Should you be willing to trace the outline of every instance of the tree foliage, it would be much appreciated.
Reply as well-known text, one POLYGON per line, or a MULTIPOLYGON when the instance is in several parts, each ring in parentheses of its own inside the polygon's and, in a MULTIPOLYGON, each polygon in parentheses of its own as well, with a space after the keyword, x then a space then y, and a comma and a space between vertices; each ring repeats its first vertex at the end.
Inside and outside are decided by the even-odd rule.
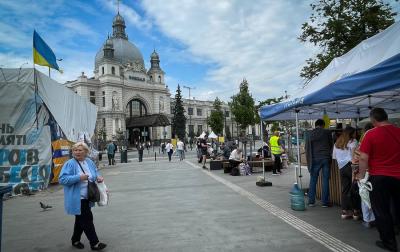
POLYGON ((256 116, 255 103, 253 98, 249 92, 248 82, 244 79, 240 85, 240 89, 239 93, 231 97, 232 100, 229 104, 232 113, 236 121, 241 129, 245 130, 247 126, 256 124, 256 116))
POLYGON ((186 128, 186 118, 184 114, 185 111, 183 105, 180 86, 178 85, 175 97, 174 111, 172 121, 172 135, 176 135, 179 139, 183 139, 185 138, 186 128))
POLYGON ((224 114, 221 107, 222 103, 217 96, 213 104, 213 110, 210 115, 208 119, 208 124, 214 132, 214 133, 218 135, 222 135, 223 131, 224 123, 224 114))
POLYGON ((301 71, 300 76, 304 78, 307 83, 321 72, 333 59, 346 53, 362 41, 378 33, 394 23, 394 18, 397 13, 393 12, 392 8, 389 3, 384 3, 383 0, 316 0, 315 3, 310 4, 312 11, 309 22, 302 24, 302 33, 298 39, 303 42, 309 42, 323 49, 313 58, 306 59, 306 65, 301 71))

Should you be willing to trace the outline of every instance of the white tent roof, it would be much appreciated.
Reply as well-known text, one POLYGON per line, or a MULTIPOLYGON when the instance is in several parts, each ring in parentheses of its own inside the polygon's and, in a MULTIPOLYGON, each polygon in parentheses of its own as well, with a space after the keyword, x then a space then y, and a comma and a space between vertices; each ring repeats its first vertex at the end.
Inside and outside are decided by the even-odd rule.
POLYGON ((208 137, 209 138, 215 139, 219 137, 212 131, 208 137))
MULTIPOLYGON (((41 98, 60 127, 67 138, 71 141, 77 141, 79 133, 87 132, 91 137, 94 133, 97 115, 97 107, 82 97, 76 94, 71 90, 40 72, 36 70, 39 97, 41 98)), ((13 83, 25 83, 32 86, 34 89, 34 69, 30 68, 26 68, 22 69, 0 69, 0 85, 9 85, 13 83)))
POLYGON ((325 110, 330 118, 354 118, 368 116, 371 107, 381 107, 386 109, 390 114, 400 110, 400 22, 397 22, 382 32, 362 42, 343 56, 336 58, 316 77, 303 89, 288 100, 280 103, 267 106, 263 106, 260 110, 260 116, 262 120, 286 120, 295 119, 297 109, 299 119, 311 119, 322 118, 325 110))

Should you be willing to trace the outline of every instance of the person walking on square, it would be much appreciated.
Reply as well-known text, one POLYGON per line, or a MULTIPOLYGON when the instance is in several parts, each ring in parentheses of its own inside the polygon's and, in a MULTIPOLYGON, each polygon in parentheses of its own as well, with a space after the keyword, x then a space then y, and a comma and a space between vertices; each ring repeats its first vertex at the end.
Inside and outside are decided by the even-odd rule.
POLYGON ((376 241, 376 245, 381 248, 391 251, 398 251, 397 243, 395 235, 394 220, 399 217, 400 209, 400 128, 388 123, 388 116, 384 109, 380 108, 375 108, 370 111, 370 120, 374 127, 372 130, 367 131, 360 146, 359 171, 357 178, 361 179, 365 176, 365 172, 368 170, 370 176, 369 179, 372 185, 372 190, 370 194, 371 205, 376 219, 376 225, 380 236, 380 240, 376 241), (391 211, 392 206, 395 211, 391 211))
POLYGON ((342 211, 341 218, 344 219, 352 218, 356 220, 360 219, 361 215, 361 200, 360 196, 358 192, 358 185, 353 180, 353 173, 351 163, 353 154, 357 146, 357 142, 355 138, 356 130, 352 127, 346 127, 342 134, 340 135, 335 144, 333 150, 332 158, 336 160, 340 171, 341 182, 342 202, 341 201, 342 211))
POLYGON ((330 207, 329 194, 329 185, 330 171, 331 159, 333 143, 332 139, 332 135, 328 129, 324 129, 325 123, 323 119, 318 119, 315 123, 315 129, 312 130, 307 138, 305 146, 307 163, 310 174, 310 180, 308 196, 308 205, 311 207, 315 206, 316 187, 319 175, 320 170, 322 169, 322 207, 330 207))
POLYGON ((206 169, 205 163, 206 165, 207 152, 208 148, 207 141, 208 136, 206 135, 201 139, 200 140, 200 146, 202 158, 202 164, 203 164, 202 168, 206 169))
POLYGON ((177 151, 181 162, 184 158, 184 143, 179 139, 178 138, 177 147, 177 151))
POLYGON ((283 145, 279 135, 279 131, 275 131, 273 136, 271 136, 270 141, 271 152, 274 157, 273 174, 271 175, 277 175, 281 174, 282 163, 281 162, 281 156, 284 151, 284 145, 283 145))
POLYGON ((144 147, 142 143, 139 143, 137 147, 138 153, 139 162, 142 162, 143 160, 144 147))
POLYGON ((93 161, 87 157, 89 150, 88 146, 84 142, 79 142, 72 146, 73 158, 67 161, 62 168, 59 177, 60 184, 64 186, 64 202, 65 212, 70 215, 75 215, 75 221, 73 234, 71 240, 72 246, 78 249, 84 249, 84 244, 80 241, 83 231, 88 238, 92 250, 103 250, 107 245, 100 242, 96 233, 91 209, 94 205, 94 203, 88 201, 88 181, 96 181, 101 184, 104 180, 97 171, 97 168, 93 161))
POLYGON ((171 160, 173 152, 173 147, 174 147, 169 140, 168 143, 166 145, 165 149, 168 155, 169 162, 171 162, 171 160))
POLYGON ((115 146, 113 142, 110 142, 107 146, 107 150, 109 165, 115 165, 115 158, 114 160, 115 152, 115 146))

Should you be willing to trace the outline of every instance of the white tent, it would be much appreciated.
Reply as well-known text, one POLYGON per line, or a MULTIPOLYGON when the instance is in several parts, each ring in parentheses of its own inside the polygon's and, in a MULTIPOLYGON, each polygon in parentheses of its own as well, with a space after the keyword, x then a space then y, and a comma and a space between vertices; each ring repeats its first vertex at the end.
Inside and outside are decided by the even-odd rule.
POLYGON ((378 34, 360 43, 346 54, 331 61, 329 65, 302 90, 286 101, 279 103, 262 107, 259 111, 261 120, 265 121, 272 120, 296 120, 297 150, 298 162, 296 172, 296 182, 297 180, 297 169, 300 169, 300 153, 298 139, 298 119, 313 119, 322 118, 325 113, 331 118, 354 118, 367 117, 372 107, 382 107, 389 113, 400 112, 400 22, 397 22, 378 34))
POLYGON ((400 22, 397 22, 382 32, 362 42, 343 56, 336 58, 316 77, 303 89, 288 100, 277 104, 263 106, 260 110, 260 115, 262 120, 294 120, 296 116, 300 119, 313 119, 322 118, 325 111, 330 118, 355 118, 368 116, 371 107, 381 107, 388 111, 388 113, 393 113, 400 110, 400 22))
POLYGON ((219 137, 212 131, 208 137, 208 138, 215 139, 219 137))
POLYGON ((204 131, 197 137, 200 138, 204 138, 206 134, 204 131))
POLYGON ((32 69, 0 69, 0 165, 4 168, 0 177, 0 185, 13 185, 13 194, 18 194, 24 190, 39 190, 47 187, 50 178, 52 159, 52 148, 51 136, 55 129, 60 129, 69 141, 76 141, 81 133, 93 134, 95 126, 97 113, 95 106, 72 91, 41 73, 32 69))

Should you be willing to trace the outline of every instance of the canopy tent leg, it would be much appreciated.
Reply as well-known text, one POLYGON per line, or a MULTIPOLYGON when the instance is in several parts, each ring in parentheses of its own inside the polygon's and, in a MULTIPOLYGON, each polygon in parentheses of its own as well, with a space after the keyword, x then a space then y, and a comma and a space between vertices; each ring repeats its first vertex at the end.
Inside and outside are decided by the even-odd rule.
MULTIPOLYGON (((299 179, 298 173, 298 169, 301 169, 300 157, 300 153, 299 136, 299 126, 298 113, 301 111, 297 109, 295 110, 296 120, 296 135, 297 153, 297 167, 295 169, 295 180, 298 185, 298 177, 299 179)), ((300 187, 302 190, 302 186, 300 182, 300 187)))
MULTIPOLYGON (((258 186, 272 186, 272 183, 267 181, 266 181, 265 164, 264 155, 264 151, 262 147, 262 155, 261 153, 262 158, 262 162, 263 180, 261 181, 257 181, 256 184, 258 186)), ((263 121, 261 121, 261 131, 260 135, 261 137, 262 145, 264 144, 263 127, 263 121)))

